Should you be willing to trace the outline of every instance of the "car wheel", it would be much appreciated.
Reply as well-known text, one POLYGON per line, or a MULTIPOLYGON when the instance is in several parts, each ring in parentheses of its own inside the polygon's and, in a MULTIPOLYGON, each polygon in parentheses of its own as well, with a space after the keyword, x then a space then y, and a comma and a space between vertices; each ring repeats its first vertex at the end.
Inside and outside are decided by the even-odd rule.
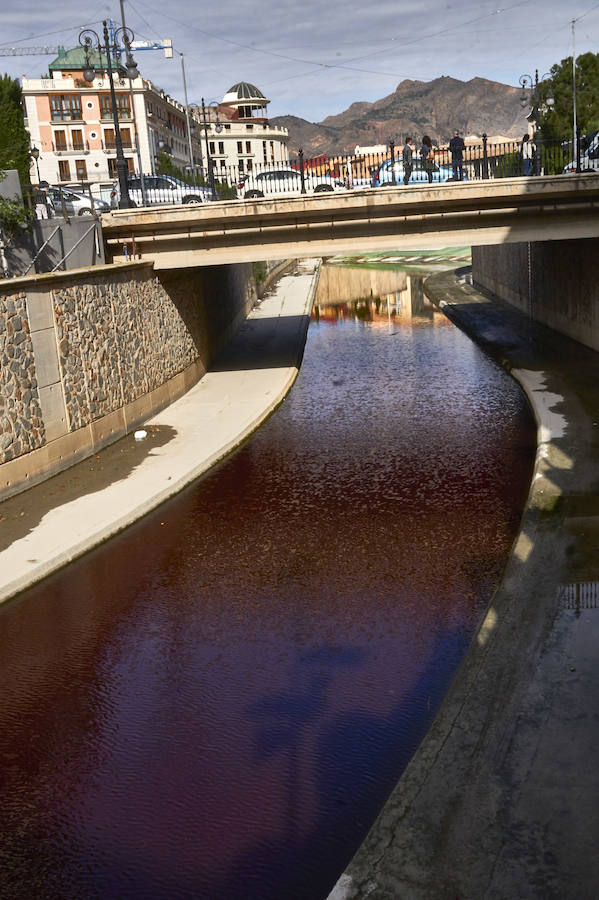
POLYGON ((201 197, 200 197, 196 195, 192 195, 194 196, 189 196, 184 198, 183 201, 184 204, 200 204, 203 202, 201 197))
POLYGON ((331 192, 335 189, 330 185, 326 184, 318 184, 314 189, 314 193, 331 192))
POLYGON ((263 192, 255 189, 247 191, 245 195, 245 199, 250 199, 263 198, 264 196, 263 192))
POLYGON ((78 213, 79 216, 91 216, 92 212, 91 208, 82 208, 78 213))

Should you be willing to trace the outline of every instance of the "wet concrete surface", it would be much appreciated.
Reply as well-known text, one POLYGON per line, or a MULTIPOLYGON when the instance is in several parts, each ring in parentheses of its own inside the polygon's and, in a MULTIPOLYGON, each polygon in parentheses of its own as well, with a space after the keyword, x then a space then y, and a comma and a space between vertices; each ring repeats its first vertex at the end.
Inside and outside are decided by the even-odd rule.
POLYGON ((336 900, 365 897, 371 900, 463 900, 529 898, 543 900, 594 900, 598 893, 599 865, 596 850, 599 833, 599 770, 594 761, 599 744, 599 552, 599 354, 532 322, 512 307, 472 288, 467 271, 459 275, 434 276, 426 284, 427 293, 468 333, 517 378, 526 389, 538 419, 538 448, 535 473, 521 529, 502 583, 433 724, 367 838, 330 896, 336 900))

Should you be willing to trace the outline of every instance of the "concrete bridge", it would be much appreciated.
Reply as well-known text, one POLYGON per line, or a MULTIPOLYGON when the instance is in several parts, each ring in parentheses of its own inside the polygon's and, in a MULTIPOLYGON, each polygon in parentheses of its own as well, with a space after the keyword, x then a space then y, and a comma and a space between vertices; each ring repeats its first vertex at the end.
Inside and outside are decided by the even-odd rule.
POLYGON ((101 217, 108 251, 115 262, 138 258, 154 262, 155 269, 171 269, 294 257, 298 258, 374 250, 426 249, 435 247, 532 242, 599 237, 599 175, 591 174, 510 179, 342 191, 305 197, 230 201, 200 205, 114 211, 101 217))

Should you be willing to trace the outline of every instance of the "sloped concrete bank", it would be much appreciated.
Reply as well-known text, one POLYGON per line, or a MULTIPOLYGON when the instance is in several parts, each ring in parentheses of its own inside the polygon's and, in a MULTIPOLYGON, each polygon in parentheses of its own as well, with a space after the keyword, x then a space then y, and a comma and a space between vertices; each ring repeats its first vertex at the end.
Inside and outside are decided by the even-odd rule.
POLYGON ((599 770, 593 757, 599 745, 599 620, 597 608, 599 564, 599 354, 534 322, 510 305, 472 287, 468 270, 428 278, 426 292, 448 315, 523 385, 538 421, 538 449, 532 484, 519 532, 502 581, 431 728, 363 843, 330 895, 330 900, 408 900, 550 898, 584 900, 596 897, 599 874, 596 845, 599 834, 599 770))
POLYGON ((198 383, 177 400, 143 422, 148 437, 138 444, 132 435, 49 480, 0 503, 0 602, 13 596, 114 535, 190 484, 250 436, 284 399, 298 376, 319 269, 318 259, 299 262, 295 272, 283 277, 253 310, 198 383))

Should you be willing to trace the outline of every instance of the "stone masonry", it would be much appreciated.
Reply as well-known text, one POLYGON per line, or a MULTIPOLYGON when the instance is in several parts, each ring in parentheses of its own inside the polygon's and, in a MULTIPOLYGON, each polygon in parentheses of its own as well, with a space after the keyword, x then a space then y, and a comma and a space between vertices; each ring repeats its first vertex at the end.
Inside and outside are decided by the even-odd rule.
POLYGON ((5 295, 0 295, 0 462, 7 461, 43 445, 45 435, 38 395, 34 355, 30 334, 25 291, 19 291, 5 295))
POLYGON ((123 266, 108 266, 22 279, 0 285, 0 464, 8 462, 64 435, 76 432, 146 396, 195 364, 198 378, 233 328, 246 316, 256 297, 249 265, 223 266, 156 275, 151 263, 134 263, 123 266))

